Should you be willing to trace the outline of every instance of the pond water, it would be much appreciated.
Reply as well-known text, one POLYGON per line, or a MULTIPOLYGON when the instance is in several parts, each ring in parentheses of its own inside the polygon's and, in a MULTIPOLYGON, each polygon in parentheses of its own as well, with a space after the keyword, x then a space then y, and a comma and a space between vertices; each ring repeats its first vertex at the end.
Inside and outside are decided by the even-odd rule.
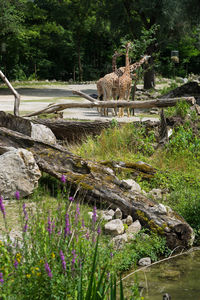
MULTIPOLYGON (((183 255, 175 257, 161 263, 153 265, 136 273, 137 275, 137 279, 141 288, 141 294, 145 300, 162 300, 165 293, 171 294, 171 300, 200 300, 200 248, 198 248, 193 251, 183 255)), ((127 296, 130 292, 130 289, 136 279, 135 275, 131 275, 131 276, 124 280, 123 283, 125 289, 125 293, 127 296)))

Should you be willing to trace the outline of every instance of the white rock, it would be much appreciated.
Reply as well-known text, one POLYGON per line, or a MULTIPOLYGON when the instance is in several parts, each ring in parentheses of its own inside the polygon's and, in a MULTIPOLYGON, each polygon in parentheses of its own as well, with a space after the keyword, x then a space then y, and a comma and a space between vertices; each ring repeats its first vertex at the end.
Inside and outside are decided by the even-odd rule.
POLYGON ((23 197, 28 195, 32 193, 34 189, 38 187, 38 181, 41 176, 41 173, 36 163, 32 153, 25 149, 18 149, 12 150, 0 155, 0 192, 2 196, 6 199, 14 198, 15 192, 18 191, 20 192, 20 196, 23 197))
POLYGON ((140 220, 137 220, 131 224, 127 229, 126 232, 127 234, 131 233, 132 234, 136 234, 140 231, 142 227, 139 221, 140 220))
POLYGON ((111 241, 113 244, 115 249, 122 249, 124 245, 128 240, 127 234, 125 232, 124 234, 115 236, 111 241))
POLYGON ((115 218, 118 219, 122 219, 122 213, 120 209, 118 208, 117 208, 114 214, 115 218))
POLYGON ((106 211, 106 215, 107 214, 111 216, 114 217, 115 212, 113 212, 115 211, 111 209, 108 211, 106 211))
POLYGON ((126 219, 126 223, 129 227, 133 222, 132 216, 128 215, 126 219))
POLYGON ((42 124, 37 124, 31 123, 31 137, 36 140, 39 141, 46 143, 52 144, 56 144, 56 138, 51 129, 46 126, 42 124))
POLYGON ((119 235, 124 233, 124 227, 122 221, 120 219, 116 219, 114 220, 109 221, 111 222, 106 223, 104 227, 107 234, 114 235, 114 236, 119 235))
POLYGON ((144 257, 146 258, 141 258, 138 263, 139 266, 146 266, 151 265, 151 258, 149 257, 144 257))
POLYGON ((108 221, 112 220, 112 216, 111 215, 103 214, 102 213, 101 219, 107 221, 108 221))
POLYGON ((130 186, 131 191, 141 192, 141 188, 139 184, 132 179, 129 179, 125 180, 121 180, 130 186))
POLYGON ((153 189, 147 194, 153 197, 153 199, 162 199, 163 195, 162 190, 160 189, 153 189))
POLYGON ((164 204, 158 203, 160 204, 156 205, 150 209, 152 211, 159 214, 163 215, 167 214, 167 209, 164 204))

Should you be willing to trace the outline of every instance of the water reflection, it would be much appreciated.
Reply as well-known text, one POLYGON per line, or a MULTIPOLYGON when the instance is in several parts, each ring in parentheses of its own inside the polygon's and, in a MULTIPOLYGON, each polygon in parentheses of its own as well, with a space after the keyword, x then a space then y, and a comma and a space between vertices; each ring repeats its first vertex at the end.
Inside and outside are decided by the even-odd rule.
MULTIPOLYGON (((145 300, 161 300, 165 293, 169 293, 172 300, 200 300, 200 247, 191 252, 171 259, 156 265, 152 266, 137 273, 137 277, 142 291, 142 295, 145 300)), ((127 296, 128 296, 130 288, 133 284, 135 279, 134 275, 128 278, 124 281, 124 285, 127 296)))

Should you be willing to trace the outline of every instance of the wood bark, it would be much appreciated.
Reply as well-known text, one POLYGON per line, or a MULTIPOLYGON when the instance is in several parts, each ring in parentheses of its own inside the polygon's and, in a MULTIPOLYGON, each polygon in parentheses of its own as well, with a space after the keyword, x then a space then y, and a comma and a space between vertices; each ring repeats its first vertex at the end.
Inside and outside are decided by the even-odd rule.
POLYGON ((172 249, 176 247, 187 247, 191 245, 194 237, 192 228, 185 222, 183 218, 168 208, 165 212, 159 210, 157 204, 143 195, 137 192, 131 191, 131 187, 116 177, 115 171, 118 167, 132 169, 133 172, 137 171, 152 175, 157 171, 150 166, 142 162, 125 164, 121 163, 107 162, 100 163, 84 159, 71 153, 65 148, 60 146, 47 144, 34 140, 28 136, 0 126, 0 153, 4 153, 5 151, 9 151, 9 147, 21 148, 25 148, 32 152, 37 163, 41 171, 45 172, 55 177, 60 180, 62 175, 66 176, 67 183, 70 187, 71 191, 76 190, 78 195, 84 197, 84 201, 93 202, 100 205, 106 203, 114 208, 119 207, 125 216, 130 214, 134 220, 138 219, 142 225, 166 237, 167 245, 172 249))
POLYGON ((19 115, 19 111, 20 99, 20 95, 18 93, 13 87, 6 77, 3 73, 4 72, 0 71, 0 76, 1 78, 6 84, 11 91, 15 98, 14 107, 14 115, 17 116, 19 115))
POLYGON ((194 97, 183 97, 181 98, 175 98, 161 99, 142 101, 127 101, 123 100, 117 101, 114 100, 110 101, 97 101, 89 103, 76 103, 74 102, 62 104, 54 104, 43 109, 29 114, 24 115, 24 117, 29 117, 39 115, 45 113, 54 113, 69 108, 93 108, 97 107, 104 108, 117 108, 121 107, 126 108, 139 108, 168 107, 175 106, 178 101, 180 101, 184 100, 190 104, 190 105, 194 105, 196 101, 194 97))

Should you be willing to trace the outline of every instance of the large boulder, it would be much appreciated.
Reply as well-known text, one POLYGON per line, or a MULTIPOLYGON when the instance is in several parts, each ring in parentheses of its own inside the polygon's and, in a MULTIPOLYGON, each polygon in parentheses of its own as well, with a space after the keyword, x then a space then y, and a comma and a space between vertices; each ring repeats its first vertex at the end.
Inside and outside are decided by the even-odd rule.
POLYGON ((119 219, 114 219, 116 220, 112 220, 105 224, 105 232, 108 234, 115 236, 119 235, 124 233, 124 229, 123 222, 119 219))
POLYGON ((51 129, 46 126, 41 124, 37 124, 31 123, 31 137, 36 140, 39 141, 46 143, 52 144, 56 144, 56 138, 54 134, 51 130, 51 129))
POLYGON ((0 193, 5 199, 9 199, 14 197, 15 192, 18 190, 20 193, 21 197, 27 196, 32 193, 34 189, 38 186, 38 181, 41 175, 41 173, 36 163, 32 153, 29 151, 21 148, 17 149, 13 148, 13 149, 1 155, 0 156, 0 193))

